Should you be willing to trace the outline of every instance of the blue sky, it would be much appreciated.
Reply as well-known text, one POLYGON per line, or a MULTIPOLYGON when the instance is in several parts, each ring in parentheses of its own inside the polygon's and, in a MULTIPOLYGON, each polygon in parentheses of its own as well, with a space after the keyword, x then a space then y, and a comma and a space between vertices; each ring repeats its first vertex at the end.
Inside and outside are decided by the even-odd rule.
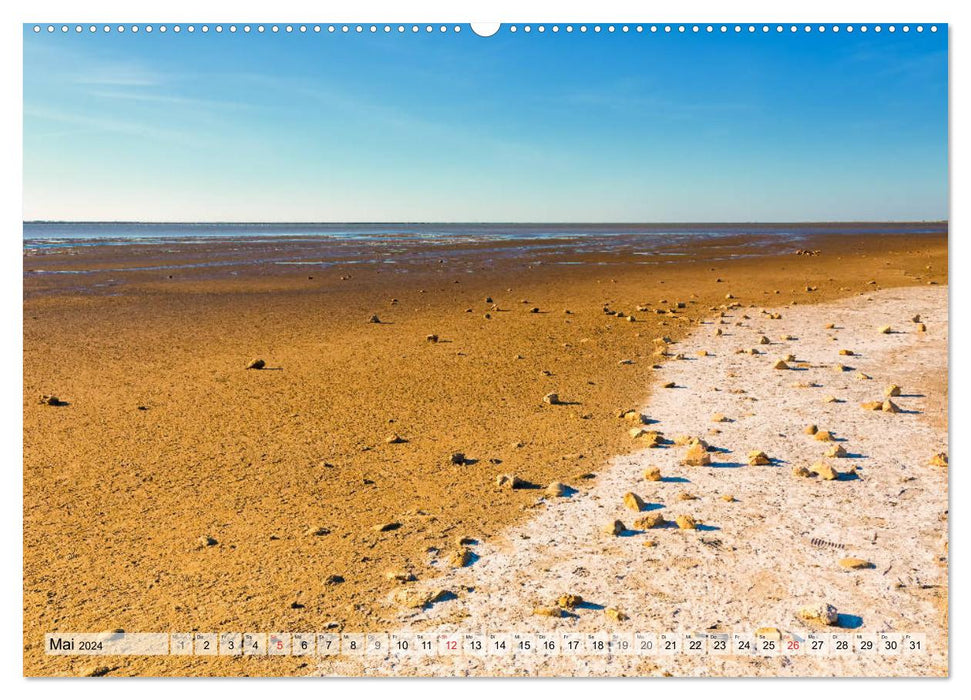
POLYGON ((947 218, 947 33, 789 33, 508 33, 482 39, 465 27, 461 33, 283 33, 46 33, 24 28, 24 219, 186 221, 697 221, 912 220, 947 218))

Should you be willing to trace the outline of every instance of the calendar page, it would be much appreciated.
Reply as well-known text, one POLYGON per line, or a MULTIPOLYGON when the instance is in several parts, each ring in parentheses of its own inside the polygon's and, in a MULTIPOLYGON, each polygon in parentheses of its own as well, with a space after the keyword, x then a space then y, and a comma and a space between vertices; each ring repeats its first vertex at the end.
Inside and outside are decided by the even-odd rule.
POLYGON ((23 24, 23 408, 23 674, 34 677, 513 677, 939 677, 949 675, 948 181, 948 24, 944 22, 687 22, 631 21, 405 22, 401 7, 384 22, 240 22, 227 11, 207 22, 84 20, 83 4, 62 20, 48 14, 23 24))

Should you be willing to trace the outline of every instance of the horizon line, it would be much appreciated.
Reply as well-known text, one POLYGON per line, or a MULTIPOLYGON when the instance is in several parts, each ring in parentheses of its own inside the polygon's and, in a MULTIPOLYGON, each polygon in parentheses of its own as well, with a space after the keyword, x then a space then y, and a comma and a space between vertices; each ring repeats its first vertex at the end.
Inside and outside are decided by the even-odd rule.
POLYGON ((206 224, 215 225, 299 225, 303 226, 322 225, 479 225, 548 226, 566 225, 581 226, 599 225, 610 226, 707 225, 736 225, 815 224, 942 224, 949 223, 949 219, 829 219, 807 220, 738 221, 720 220, 696 221, 463 221, 459 220, 449 221, 424 220, 368 221, 241 221, 219 220, 96 220, 48 219, 22 220, 22 224, 133 224, 166 225, 206 224))

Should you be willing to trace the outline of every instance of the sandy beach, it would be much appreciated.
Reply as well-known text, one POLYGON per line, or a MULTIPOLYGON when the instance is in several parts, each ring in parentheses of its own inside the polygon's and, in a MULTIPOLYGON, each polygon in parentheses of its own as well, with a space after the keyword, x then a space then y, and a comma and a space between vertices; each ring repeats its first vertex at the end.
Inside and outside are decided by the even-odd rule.
POLYGON ((577 668, 558 660, 504 669, 481 663, 372 668, 330 667, 302 658, 157 657, 92 659, 43 655, 43 633, 55 631, 378 631, 402 628, 445 630, 500 621, 518 629, 607 629, 602 606, 624 610, 629 629, 806 628, 796 613, 802 606, 831 603, 853 631, 925 630, 932 647, 926 662, 724 659, 612 665, 610 674, 939 675, 946 673, 947 557, 947 469, 928 465, 934 454, 947 452, 947 235, 841 233, 750 247, 745 235, 642 255, 632 244, 561 252, 547 242, 437 245, 433 254, 396 253, 394 266, 346 247, 337 257, 305 240, 306 254, 328 265, 275 264, 260 244, 215 241, 196 246, 81 246, 24 256, 24 673, 33 675, 303 675, 343 673, 597 674, 601 659, 577 668), (645 413, 643 430, 704 438, 714 466, 684 466, 684 446, 648 448, 619 410, 645 413), (595 604, 561 620, 531 614, 568 592, 595 604), (649 514, 693 516, 703 529, 637 529, 633 522, 649 514), (402 590, 454 590, 456 598, 418 611, 402 604, 402 590), (849 478, 796 477, 793 468, 814 466, 834 444, 849 453, 826 461, 849 478), (496 485, 504 473, 543 488, 556 481, 572 487, 566 499, 496 485), (863 410, 892 384, 900 385, 899 413, 863 410), (608 538, 600 529, 619 518, 635 535, 608 538), (834 433, 831 445, 802 433, 809 423, 834 433), (466 545, 474 556, 470 566, 454 567, 450 557, 466 545), (636 514, 622 503, 629 491, 651 506, 636 514), (845 570, 839 559, 864 558, 873 568, 845 570), (764 450, 771 464, 749 466, 750 450, 764 450), (643 472, 656 465, 665 480, 646 483, 643 472), (843 545, 839 550, 811 545, 813 538, 843 545), (788 370, 771 367, 791 353, 788 370))

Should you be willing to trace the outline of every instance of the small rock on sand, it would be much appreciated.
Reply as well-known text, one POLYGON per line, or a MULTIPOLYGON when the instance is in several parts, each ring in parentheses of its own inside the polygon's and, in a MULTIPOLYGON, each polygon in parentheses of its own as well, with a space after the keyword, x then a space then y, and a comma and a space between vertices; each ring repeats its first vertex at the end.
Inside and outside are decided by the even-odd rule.
POLYGON ((406 442, 403 438, 396 433, 393 433, 386 438, 386 444, 400 444, 406 442))
POLYGON ((842 445, 837 444, 830 447, 827 451, 825 455, 826 457, 835 458, 845 458, 848 453, 842 445))
POLYGON ((422 609, 438 602, 448 600, 455 597, 453 593, 446 589, 440 589, 428 591, 423 591, 410 588, 398 592, 394 597, 397 603, 404 607, 418 609, 422 609))
POLYGON ((808 435, 815 435, 818 431, 818 427, 814 424, 809 424, 804 428, 803 432, 808 435))
POLYGON ((948 456, 946 452, 942 452, 934 455, 928 463, 932 466, 948 468, 948 456))
POLYGON ((375 324, 379 324, 380 320, 377 314, 372 314, 368 319, 368 323, 375 324))
POLYGON ((827 603, 822 603, 801 608, 796 615, 802 619, 809 622, 813 622, 829 626, 835 626, 838 622, 838 612, 835 607, 827 603))
POLYGON ((401 523, 392 521, 392 522, 381 523, 374 526, 372 529, 377 532, 387 532, 396 530, 401 527, 401 523))
POLYGON ((780 358, 775 363, 773 366, 773 369, 778 370, 785 370, 789 369, 789 365, 787 364, 785 360, 780 358))
POLYGON ((406 583, 415 581, 417 578, 412 572, 400 570, 387 571, 384 578, 397 583, 406 583))
POLYGON ((754 466, 762 466, 771 464, 771 458, 763 451, 754 450, 748 453, 748 464, 754 466))
POLYGON ((311 536, 321 537, 330 534, 330 529, 321 525, 316 527, 310 527, 305 533, 311 536))
POLYGON ((891 384, 885 388, 884 393, 885 398, 893 397, 899 397, 901 394, 901 388, 895 384, 891 384))
POLYGON ((635 520, 633 524, 636 529, 641 530, 647 530, 662 527, 666 522, 662 515, 655 513, 650 513, 635 520))
POLYGON ((662 477, 660 469, 656 466, 652 466, 647 468, 644 473, 645 480, 650 481, 661 481, 662 477))
POLYGON ((839 473, 830 465, 824 462, 814 464, 810 470, 824 480, 837 480, 839 477, 839 473))
POLYGON ((449 563, 452 567, 461 568, 468 566, 473 562, 474 557, 472 551, 466 547, 462 547, 454 552, 449 559, 449 563))
POLYGON ((813 474, 810 470, 805 467, 801 466, 793 468, 792 472, 793 476, 801 478, 810 478, 813 474))
POLYGON ((677 516, 675 521, 679 529, 686 530, 693 530, 697 528, 697 523, 691 516, 682 514, 682 515, 677 516))
POLYGON ((265 368, 266 364, 264 360, 258 358, 252 360, 246 365, 246 369, 260 370, 265 368))
POLYGON ((871 562, 860 558, 848 557, 849 558, 844 558, 839 561, 839 565, 843 568, 852 570, 869 569, 875 568, 871 562))
POLYGON ((557 405, 561 403, 559 396, 555 393, 549 393, 543 397, 543 402, 550 405, 557 405))
POLYGON ((199 538, 199 543, 201 547, 210 547, 218 545, 218 541, 210 535, 204 535, 199 538))
POLYGON ((883 403, 882 401, 872 401, 870 402, 865 402, 861 403, 861 406, 864 410, 875 411, 881 410, 883 403))
POLYGON ((569 494, 570 490, 568 486, 560 482, 553 482, 546 487, 545 492, 548 496, 555 497, 563 497, 569 494))
POLYGON ((823 441, 825 442, 832 441, 834 436, 830 431, 818 431, 814 435, 814 439, 818 441, 823 441))
POLYGON ((497 476, 496 481, 497 486, 515 489, 525 488, 526 483, 517 476, 508 474, 504 474, 497 476))
POLYGON ((603 528, 603 530, 607 535, 618 536, 626 531, 626 527, 622 521, 618 520, 614 520, 603 528))
POLYGON ((887 413, 899 413, 900 411, 899 407, 895 403, 889 399, 887 399, 882 403, 881 407, 881 411, 887 413))
POLYGON ((879 328, 879 333, 884 334, 889 334, 892 332, 892 328, 890 325, 886 325, 879 328))
POLYGON ((464 453, 460 452, 452 452, 449 457, 450 463, 456 465, 464 465, 466 461, 466 457, 464 453))
POLYGON ((711 457, 703 445, 699 443, 690 446, 686 452, 682 460, 682 464, 689 466, 707 466, 711 464, 711 457))
POLYGON ((616 608, 607 607, 604 612, 606 617, 612 620, 617 622, 621 622, 625 621, 629 619, 628 615, 616 608))
POLYGON ((430 334, 426 336, 426 341, 430 342, 431 343, 438 343, 440 337, 436 334, 430 334))
POLYGON ((636 494, 632 492, 627 492, 623 498, 623 503, 627 508, 636 512, 639 512, 644 509, 645 505, 644 501, 636 494))
POLYGON ((567 612, 563 609, 557 606, 539 606, 534 608, 533 613, 535 615, 547 617, 560 618, 567 617, 567 612))
POLYGON ((583 599, 580 595, 572 594, 564 594, 557 599, 557 606, 563 608, 572 610, 583 603, 583 599))

